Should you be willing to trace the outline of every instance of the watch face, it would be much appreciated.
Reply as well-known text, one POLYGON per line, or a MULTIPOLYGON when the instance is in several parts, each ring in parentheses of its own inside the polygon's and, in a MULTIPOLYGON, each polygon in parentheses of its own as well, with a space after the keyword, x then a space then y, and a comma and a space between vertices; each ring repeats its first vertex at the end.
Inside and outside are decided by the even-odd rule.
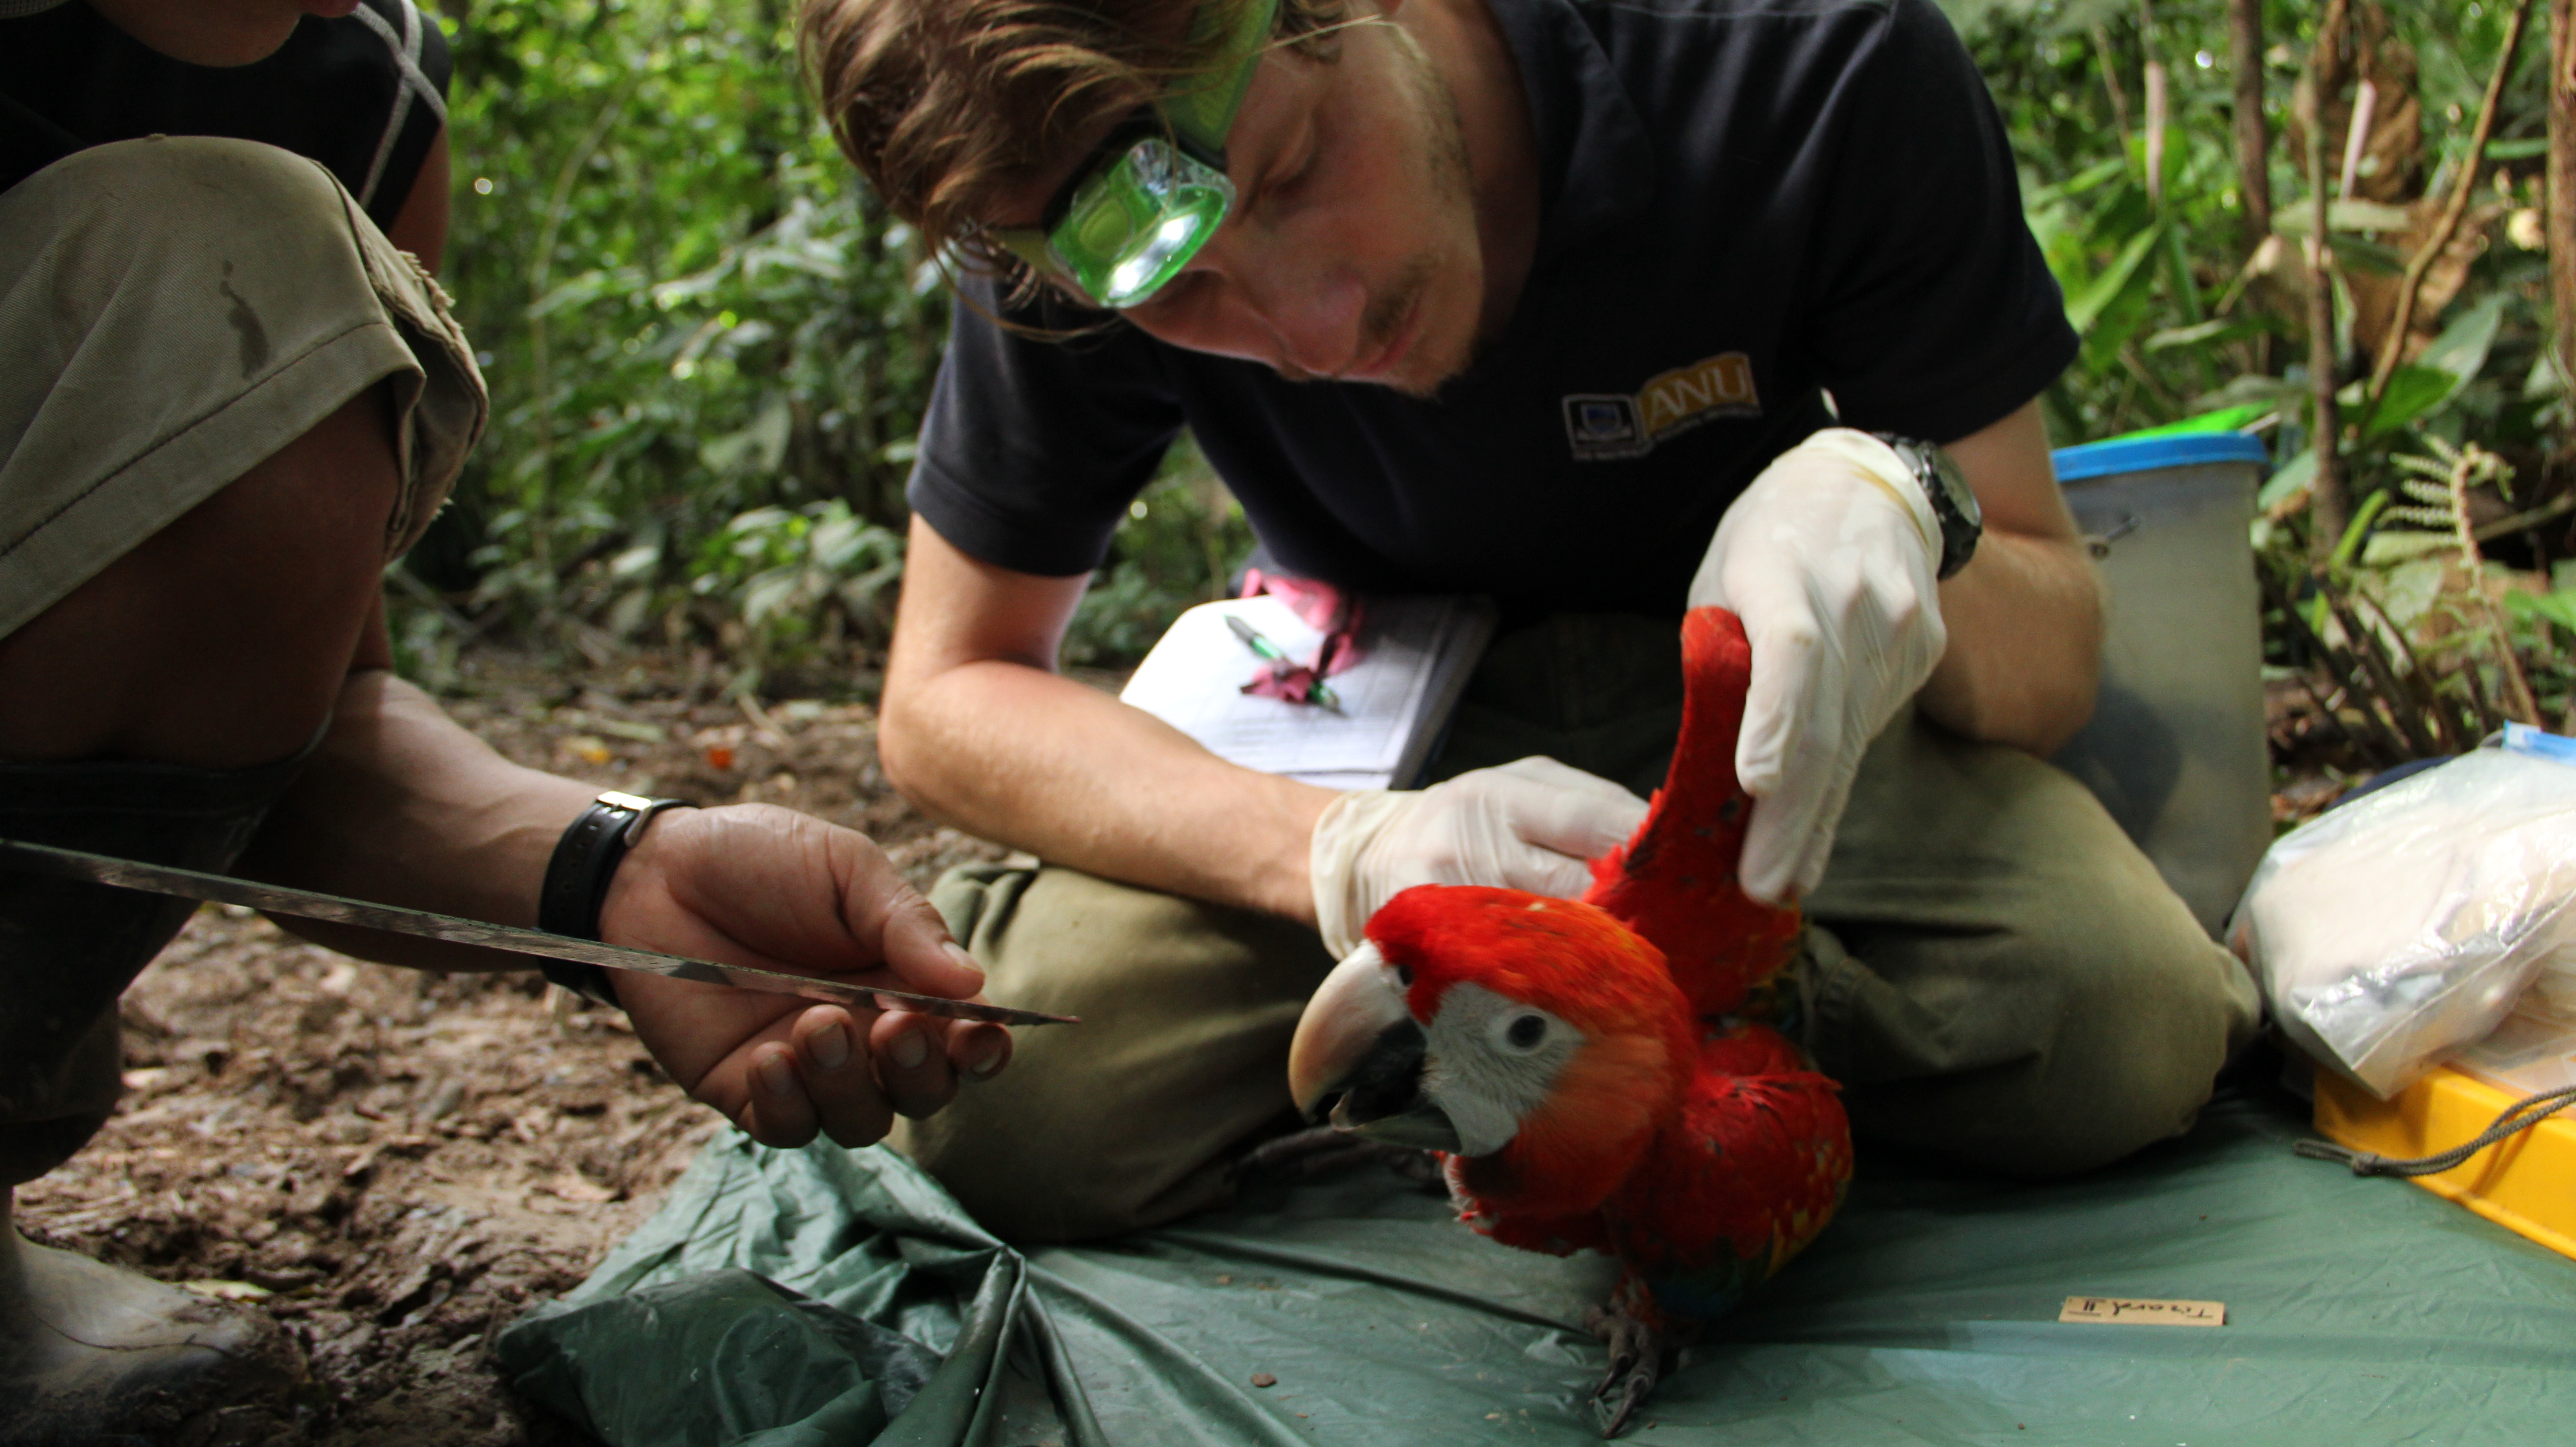
POLYGON ((1900 454, 1923 489, 1941 528, 1941 554, 1937 576, 1945 579, 1956 573, 1971 558, 1982 533, 1982 510, 1963 473, 1953 458, 1937 445, 1883 433, 1876 434, 1900 454))
POLYGON ((1927 445, 1924 450, 1932 473, 1952 506, 1970 525, 1982 528, 1981 508, 1962 471, 1951 457, 1937 446, 1927 445))

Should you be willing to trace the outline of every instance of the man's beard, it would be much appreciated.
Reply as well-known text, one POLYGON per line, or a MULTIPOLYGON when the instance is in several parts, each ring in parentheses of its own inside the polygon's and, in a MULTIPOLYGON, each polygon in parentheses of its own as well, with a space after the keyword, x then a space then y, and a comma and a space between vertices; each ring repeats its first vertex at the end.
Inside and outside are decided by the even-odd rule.
MULTIPOLYGON (((1457 101, 1446 80, 1410 33, 1392 26, 1408 90, 1427 134, 1430 191, 1436 211, 1466 214, 1471 248, 1479 242, 1468 158, 1457 101)), ((1373 299, 1364 313, 1363 330, 1371 354, 1388 344, 1440 269, 1439 259, 1427 251, 1412 258, 1381 296, 1373 299)), ((1390 382, 1394 389, 1408 396, 1427 398, 1468 366, 1483 339, 1473 333, 1454 355, 1438 357, 1431 376, 1421 381, 1390 382)), ((1481 253, 1474 256, 1481 279, 1481 253)))
MULTIPOLYGON (((1368 303, 1362 319, 1363 355, 1376 355, 1394 340, 1396 334, 1430 284, 1439 266, 1434 256, 1425 252, 1412 258, 1392 283, 1368 303)), ((1426 384, 1389 380, 1384 384, 1410 397, 1428 398, 1455 368, 1449 368, 1426 384)))

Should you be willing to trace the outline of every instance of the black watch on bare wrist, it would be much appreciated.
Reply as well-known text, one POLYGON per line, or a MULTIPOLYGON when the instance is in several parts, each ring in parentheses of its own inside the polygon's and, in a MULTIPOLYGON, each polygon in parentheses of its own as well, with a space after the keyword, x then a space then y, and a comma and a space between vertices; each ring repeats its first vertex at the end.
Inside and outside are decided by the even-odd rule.
MULTIPOLYGON (((559 838, 542 882, 537 921, 540 930, 585 940, 600 940, 600 914, 617 866, 640 839, 652 816, 669 807, 688 807, 688 801, 670 798, 650 799, 617 791, 602 792, 559 838)), ((604 967, 570 961, 548 960, 539 965, 548 981, 590 999, 612 1005, 618 1003, 604 967)))
POLYGON ((1982 533, 1982 510, 1959 465, 1938 445, 1882 432, 1872 434, 1896 451, 1927 498, 1941 531, 1941 555, 1936 577, 1944 580, 1956 574, 1972 557, 1982 533))

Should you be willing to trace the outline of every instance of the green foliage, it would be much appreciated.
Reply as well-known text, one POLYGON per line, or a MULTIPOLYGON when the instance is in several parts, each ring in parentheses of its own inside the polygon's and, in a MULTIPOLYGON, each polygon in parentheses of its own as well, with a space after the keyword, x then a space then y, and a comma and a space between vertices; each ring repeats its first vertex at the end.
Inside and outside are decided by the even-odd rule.
MULTIPOLYGON (((792 64, 793 0, 445 0, 456 54, 454 228, 445 275, 495 391, 495 422, 454 507, 395 590, 397 642, 408 664, 436 677, 464 635, 500 629, 711 645, 733 661, 738 689, 883 638, 906 519, 901 493, 945 329, 945 297, 920 240, 891 221, 832 149, 792 64)), ((2230 124, 2236 76, 2220 0, 1943 0, 1988 79, 2020 166, 2026 211, 2083 342, 2079 361, 2043 400, 2061 445, 2176 423, 2223 405, 2271 441, 2277 463, 2257 537, 2284 562, 2307 556, 2300 497, 2315 473, 2304 311, 2255 260, 2268 249, 2249 224, 2230 124), (2144 73, 2161 63, 2170 104, 2158 174, 2149 185, 2144 73)), ((2477 223, 2494 235, 2439 318, 2441 338, 2397 371, 2365 417, 2362 355, 2337 359, 2357 517, 2340 554, 2353 569, 2396 568, 2415 534, 2401 460, 2471 441, 2517 462, 2517 477, 2484 485, 2487 512, 2539 507, 2565 485, 2541 460, 2576 415, 2546 348, 2546 265, 2493 218, 2538 205, 2546 44, 2536 25, 2505 94, 2477 223)), ((1134 659, 1182 606, 1218 594, 1251 545, 1240 511, 1185 446, 1141 498, 1068 631, 1067 660, 1104 666, 1134 659)), ((2437 195, 2457 173, 2511 5, 2385 3, 2390 22, 2417 58, 2426 168, 2437 195)), ((2320 6, 2264 0, 2273 261, 2299 254, 2310 222, 2303 165, 2282 135, 2320 6)), ((2338 315, 2348 336, 2358 292, 2406 265, 2402 209, 2351 199, 2331 206, 2338 315)), ((2516 641, 2551 657, 2575 634, 2576 591, 2524 587, 2505 599, 2516 641)), ((2560 559, 2545 548, 2516 565, 2545 573, 2560 559)))
MULTIPOLYGON (((420 677, 450 678, 458 639, 500 628, 551 638, 707 643, 726 655, 736 692, 884 639, 901 565, 905 481, 946 328, 946 292, 919 238, 887 215, 836 151, 795 74, 791 0, 450 0, 454 225, 444 277, 494 393, 494 423, 451 507, 393 592, 400 657, 420 677)), ((1108 666, 1137 659, 1181 607, 1217 595, 1251 544, 1240 511, 1186 445, 1139 501, 1067 636, 1068 661, 1108 666)))
POLYGON ((1069 626, 1062 654, 1068 663, 1105 667, 1135 663, 1185 607, 1227 596, 1231 574, 1252 551, 1253 537, 1239 505, 1224 489, 1205 460, 1186 438, 1172 450, 1156 480, 1136 499, 1114 543, 1112 558, 1096 577, 1069 626))
MULTIPOLYGON (((2440 334, 2392 372, 2375 400, 2366 381, 2375 358, 2353 344, 2366 325, 2382 329, 2431 207, 2330 196, 2331 296, 2339 345, 2334 369, 2351 521, 2314 570, 2306 500, 2318 472, 2306 302, 2314 213, 2303 151, 2286 133, 2323 6, 2264 0, 2262 74, 2270 235, 2250 218, 2233 126, 2237 77, 2226 0, 1942 0, 1969 40, 2002 109, 2021 166, 2028 220, 2066 294, 2082 356, 2044 399, 2060 443, 2112 437, 2223 406, 2271 442, 2277 467, 2262 489, 2255 538, 2276 584, 2271 656, 2327 668, 2368 752, 2390 757, 2456 745, 2499 716, 2558 715, 2576 703, 2567 642, 2576 632, 2576 592, 2531 584, 2576 548, 2567 527, 2515 529, 2509 519, 2563 516, 2571 482, 2554 460, 2576 415, 2547 349, 2547 268, 2536 237, 2545 126, 2546 6, 2536 10, 2506 83, 2463 234, 2477 255, 2415 322, 2440 334), (2157 185, 2147 177, 2145 74, 2161 63, 2169 99, 2157 185), (2510 566, 2485 556, 2486 541, 2511 553, 2510 566)), ((2424 194, 2449 199, 2514 7, 2506 0, 2425 6, 2382 0, 2393 37, 2417 62, 2411 97, 2420 106, 2424 194)), ((2330 183, 2342 173, 2341 122, 2326 137, 2330 183)))
MULTIPOLYGON (((2278 405, 2287 461, 2305 448, 2305 316, 2246 268, 2260 241, 2247 222, 2231 125, 2235 81, 2224 0, 2155 0, 2153 33, 2142 31, 2135 0, 1947 0, 1999 102, 2023 171, 2026 211, 2084 342, 2080 360, 2046 397, 2053 431, 2061 442, 2092 440, 2173 421, 2213 405, 2258 399, 2278 405), (2147 185, 2143 71, 2152 58, 2165 68, 2170 102, 2158 188, 2147 185)), ((2412 429, 2455 440, 2470 422, 2510 442, 2537 439, 2542 398, 2524 399, 2496 379, 2534 360, 2545 315, 2540 255, 2498 246, 2478 262, 2463 301, 2483 313, 2479 358, 2502 362, 2480 387, 2476 368, 2446 381, 2404 370, 2361 440, 2396 445, 2412 429)), ((2499 52, 2508 4, 2389 5, 2389 19, 2417 57, 2427 156, 2438 191, 2456 171, 2489 73, 2499 52)), ((2264 76, 2275 231, 2294 249, 2310 228, 2304 169, 2283 138, 2292 87, 2306 59, 2318 6, 2266 0, 2264 76)), ((2544 121, 2538 81, 2546 45, 2527 37, 2490 155, 2512 155, 2511 204, 2537 204, 2536 139, 2544 121)), ((2401 208, 2348 199, 2331 208, 2337 261, 2346 270, 2395 275, 2405 262, 2392 237, 2407 219, 2401 208)), ((2385 485, 2389 472, 2370 451, 2360 477, 2365 491, 2385 485)), ((2349 292, 2338 298, 2348 328, 2349 292)))
POLYGON ((781 579, 787 550, 808 567, 844 549, 863 577, 897 557, 902 485, 944 330, 945 304, 918 240, 888 218, 831 146, 795 76, 789 0, 479 0, 453 25, 454 230, 445 277, 494 393, 494 421, 452 512, 413 566, 478 614, 528 626, 577 616, 618 635, 713 639, 746 647, 750 668, 823 636, 808 606, 832 598, 834 617, 882 616, 883 577, 853 594, 781 579))

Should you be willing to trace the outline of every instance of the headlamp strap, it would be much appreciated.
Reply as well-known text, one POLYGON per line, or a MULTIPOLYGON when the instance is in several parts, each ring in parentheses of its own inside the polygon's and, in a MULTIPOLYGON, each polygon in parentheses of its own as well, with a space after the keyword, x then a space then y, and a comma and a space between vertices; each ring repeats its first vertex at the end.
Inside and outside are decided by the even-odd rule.
POLYGON ((1279 0, 1256 0, 1230 7, 1222 0, 1207 0, 1193 21, 1193 41, 1206 39, 1205 32, 1227 24, 1226 10, 1232 9, 1232 34, 1224 41, 1221 63, 1200 83, 1185 86, 1161 98, 1159 108, 1178 137, 1221 159, 1226 137, 1257 67, 1252 63, 1275 25, 1279 0))

